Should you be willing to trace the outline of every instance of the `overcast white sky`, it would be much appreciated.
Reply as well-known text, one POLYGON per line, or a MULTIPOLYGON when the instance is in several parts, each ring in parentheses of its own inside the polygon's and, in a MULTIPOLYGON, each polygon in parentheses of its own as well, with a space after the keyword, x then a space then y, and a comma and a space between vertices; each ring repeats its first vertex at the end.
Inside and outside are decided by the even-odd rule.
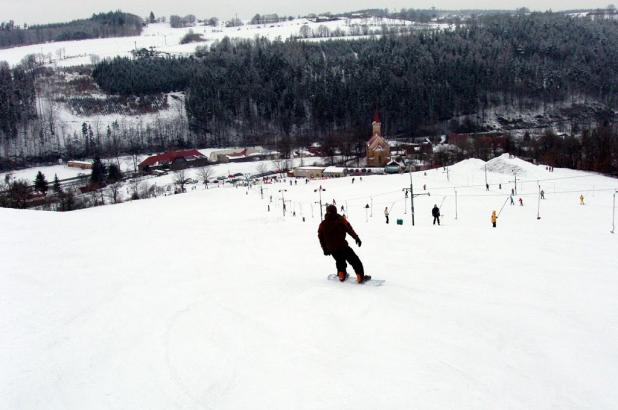
POLYGON ((494 0, 443 0, 436 2, 429 0, 408 1, 404 0, 317 0, 302 2, 286 0, 231 0, 212 2, 188 0, 19 0, 0 0, 0 21, 14 20, 17 24, 32 23, 60 22, 78 18, 89 17, 92 13, 119 9, 145 17, 152 10, 157 16, 175 14, 183 15, 194 14, 199 18, 214 16, 228 18, 237 14, 242 18, 249 18, 256 13, 277 13, 281 15, 296 15, 317 12, 330 11, 334 12, 349 11, 366 8, 387 8, 391 9, 410 8, 429 8, 433 6, 443 9, 469 9, 473 8, 484 9, 512 9, 525 6, 533 10, 557 10, 604 7, 615 1, 611 0, 541 0, 524 2, 520 0, 505 0, 498 2, 494 0))

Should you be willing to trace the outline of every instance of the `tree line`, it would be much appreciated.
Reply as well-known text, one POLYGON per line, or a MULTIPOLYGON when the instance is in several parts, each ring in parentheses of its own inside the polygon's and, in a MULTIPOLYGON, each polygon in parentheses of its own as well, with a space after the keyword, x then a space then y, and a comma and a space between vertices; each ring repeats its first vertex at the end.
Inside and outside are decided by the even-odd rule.
POLYGON ((32 70, 28 70, 21 66, 11 69, 6 62, 0 62, 0 148, 16 137, 20 126, 36 116, 36 110, 35 103, 36 97, 35 84, 35 76, 32 70))
POLYGON ((129 36, 139 35, 145 22, 138 16, 120 11, 111 11, 106 13, 94 14, 89 19, 81 19, 68 22, 40 25, 25 25, 21 27, 12 21, 0 23, 0 48, 4 48, 57 41, 80 40, 94 38, 129 36))
POLYGON ((618 23, 610 21, 594 21, 547 13, 515 16, 483 16, 452 30, 404 35, 384 35, 377 39, 315 43, 299 41, 236 40, 225 39, 191 57, 127 59, 119 58, 102 62, 95 67, 93 76, 98 85, 108 92, 128 95, 176 91, 186 91, 186 111, 193 132, 217 136, 223 139, 241 134, 250 139, 268 134, 284 137, 321 137, 338 132, 366 131, 366 126, 376 108, 382 112, 387 135, 414 135, 426 133, 428 128, 453 117, 482 111, 499 104, 521 105, 561 101, 573 95, 585 95, 614 107, 618 101, 618 23))

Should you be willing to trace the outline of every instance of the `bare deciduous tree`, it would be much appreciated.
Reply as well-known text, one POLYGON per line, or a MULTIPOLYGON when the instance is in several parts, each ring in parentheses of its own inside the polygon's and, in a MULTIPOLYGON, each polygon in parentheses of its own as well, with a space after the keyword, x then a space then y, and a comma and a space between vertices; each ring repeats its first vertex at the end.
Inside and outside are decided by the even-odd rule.
POLYGON ((207 166, 203 167, 198 170, 198 174, 200 179, 204 185, 207 190, 208 188, 208 183, 211 176, 213 175, 213 171, 211 167, 207 166))
POLYGON ((186 191, 185 190, 185 185, 188 183, 189 179, 187 177, 184 169, 175 172, 174 179, 174 183, 179 186, 180 190, 181 193, 186 191))
POLYGON ((119 183, 114 183, 109 185, 108 186, 108 196, 114 204, 121 202, 121 199, 119 195, 121 184, 119 183))

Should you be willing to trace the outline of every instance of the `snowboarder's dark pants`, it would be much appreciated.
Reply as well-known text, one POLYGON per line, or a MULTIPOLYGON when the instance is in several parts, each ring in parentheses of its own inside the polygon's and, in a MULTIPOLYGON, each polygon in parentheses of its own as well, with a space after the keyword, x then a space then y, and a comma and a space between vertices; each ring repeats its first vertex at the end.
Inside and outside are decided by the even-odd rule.
POLYGON ((360 274, 364 274, 364 269, 362 263, 358 257, 352 249, 348 245, 342 249, 332 253, 333 258, 335 259, 338 272, 346 272, 347 265, 346 261, 350 263, 355 273, 360 274))
POLYGON ((440 221, 439 216, 434 216, 433 224, 435 225, 436 224, 436 220, 439 226, 440 225, 440 221))

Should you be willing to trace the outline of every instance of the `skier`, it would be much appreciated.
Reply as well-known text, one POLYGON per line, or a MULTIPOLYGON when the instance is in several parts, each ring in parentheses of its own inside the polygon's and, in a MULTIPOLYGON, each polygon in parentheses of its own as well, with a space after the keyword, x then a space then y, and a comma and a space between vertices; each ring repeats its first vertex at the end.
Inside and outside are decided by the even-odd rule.
POLYGON ((513 205, 515 204, 514 199, 512 194, 510 197, 510 204, 513 205))
POLYGON ((496 212, 494 209, 492 212, 491 219, 492 225, 495 229, 496 226, 497 218, 496 212))
POLYGON ((544 189, 543 191, 542 189, 540 193, 541 199, 545 199, 544 193, 544 189))
POLYGON ((523 200, 520 196, 519 200, 520 206, 523 206, 523 200))
POLYGON ((389 222, 389 212, 388 207, 385 207, 384 213, 386 221, 386 224, 390 223, 389 222))
POLYGON ((580 205, 585 205, 584 201, 584 197, 582 193, 579 198, 580 200, 580 205))
POLYGON ((437 220, 438 225, 440 225, 440 212, 438 206, 437 208, 437 204, 434 204, 434 206, 432 210, 433 221, 433 225, 435 225, 437 220))
POLYGON ((347 233, 351 236, 359 247, 361 246, 361 240, 355 232, 349 222, 343 217, 337 213, 337 208, 333 205, 329 205, 326 209, 325 219, 320 223, 318 231, 318 237, 325 256, 331 255, 335 259, 338 272, 337 275, 341 282, 345 281, 348 276, 346 269, 348 261, 352 265, 357 277, 357 283, 361 284, 372 277, 364 274, 364 269, 362 263, 358 257, 350 247, 345 239, 347 233))

